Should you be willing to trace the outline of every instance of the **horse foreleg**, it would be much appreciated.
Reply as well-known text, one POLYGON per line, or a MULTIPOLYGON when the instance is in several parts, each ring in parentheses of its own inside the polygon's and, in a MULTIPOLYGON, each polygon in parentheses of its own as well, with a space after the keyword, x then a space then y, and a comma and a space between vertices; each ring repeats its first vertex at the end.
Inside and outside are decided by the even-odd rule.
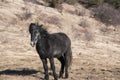
POLYGON ((45 80, 49 80, 49 76, 47 63, 47 59, 42 59, 44 69, 45 73, 45 78, 44 76, 45 80))
POLYGON ((55 70, 54 59, 52 58, 49 59, 50 61, 51 68, 53 72, 54 80, 58 80, 58 77, 55 70))

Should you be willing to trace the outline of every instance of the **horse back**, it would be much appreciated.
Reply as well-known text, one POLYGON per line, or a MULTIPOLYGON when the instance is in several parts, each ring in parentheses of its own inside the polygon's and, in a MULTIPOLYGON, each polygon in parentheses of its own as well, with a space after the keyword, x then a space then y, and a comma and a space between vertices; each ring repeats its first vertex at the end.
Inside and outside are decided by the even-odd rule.
POLYGON ((53 51, 50 53, 53 53, 53 55, 57 55, 62 53, 62 54, 66 52, 68 49, 69 47, 70 49, 71 43, 71 42, 69 38, 66 34, 62 33, 53 33, 55 34, 50 34, 49 39, 49 43, 50 49, 53 51))
POLYGON ((55 34, 51 34, 49 39, 52 44, 61 46, 61 47, 66 46, 72 45, 71 44, 71 42, 68 36, 64 33, 53 33, 55 34), (59 45, 59 44, 60 44, 61 45, 59 45))

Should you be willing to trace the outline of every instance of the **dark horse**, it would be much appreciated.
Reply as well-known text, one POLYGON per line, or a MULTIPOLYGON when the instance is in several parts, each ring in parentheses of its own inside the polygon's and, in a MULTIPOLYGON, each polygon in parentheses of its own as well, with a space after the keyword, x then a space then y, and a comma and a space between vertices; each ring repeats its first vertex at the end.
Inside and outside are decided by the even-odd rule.
POLYGON ((70 39, 68 38, 66 34, 62 33, 58 33, 50 34, 43 28, 41 27, 44 25, 40 25, 33 23, 31 23, 29 27, 29 31, 31 35, 31 43, 30 43, 33 48, 36 44, 36 49, 42 61, 45 73, 45 77, 43 77, 47 80, 49 80, 49 76, 47 62, 47 58, 49 59, 52 71, 53 71, 54 80, 58 80, 58 77, 55 70, 54 59, 55 58, 57 58, 61 63, 61 67, 59 75, 59 78, 63 77, 64 69, 65 67, 65 78, 68 78, 68 68, 70 65, 72 61, 71 43, 70 39))

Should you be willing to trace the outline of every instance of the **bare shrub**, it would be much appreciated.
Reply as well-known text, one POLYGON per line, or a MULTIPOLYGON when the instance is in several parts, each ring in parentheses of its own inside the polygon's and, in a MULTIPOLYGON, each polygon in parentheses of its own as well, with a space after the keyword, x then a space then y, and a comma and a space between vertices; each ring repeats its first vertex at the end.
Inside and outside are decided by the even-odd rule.
POLYGON ((49 7, 57 8, 56 7, 58 6, 60 6, 58 5, 64 2, 64 0, 42 0, 44 1, 48 3, 49 3, 49 7))
POLYGON ((72 31, 73 37, 72 35, 73 39, 78 40, 80 40, 82 35, 82 34, 79 29, 76 28, 72 26, 72 31))
POLYGON ((0 0, 2 2, 6 1, 4 0, 0 0))
POLYGON ((80 28, 76 27, 77 28, 73 27, 72 26, 73 38, 75 39, 82 40, 80 39, 87 41, 93 41, 94 39, 94 34, 89 30, 91 29, 85 28, 78 27, 80 28))
POLYGON ((78 0, 65 0, 66 3, 70 4, 74 4, 80 1, 78 0))
POLYGON ((76 11, 74 10, 65 10, 69 13, 72 14, 76 14, 76 11))
POLYGON ((79 2, 79 0, 42 0, 44 1, 50 4, 49 5, 49 6, 55 8, 61 4, 63 3, 74 4, 79 2))
POLYGON ((76 11, 76 15, 80 16, 84 16, 85 14, 85 9, 81 9, 79 8, 74 11, 76 11))
POLYGON ((0 2, 6 3, 6 4, 10 2, 6 0, 0 0, 0 2))
POLYGON ((63 4, 63 8, 65 12, 79 16, 87 16, 91 13, 87 10, 85 10, 87 9, 82 6, 83 5, 76 4, 73 6, 67 4, 63 4))
POLYGON ((73 14, 79 16, 84 16, 85 14, 85 10, 76 9, 74 10, 68 10, 70 9, 66 10, 68 13, 73 14))
POLYGON ((58 25, 60 26, 60 19, 59 18, 54 16, 55 17, 52 16, 50 17, 48 17, 47 22, 51 24, 58 25))
POLYGON ((105 35, 112 34, 116 31, 117 33, 117 27, 115 26, 108 26, 110 27, 105 26, 104 27, 100 27, 101 34, 102 32, 104 36, 105 35))
POLYGON ((17 17, 21 20, 25 20, 29 19, 32 15, 32 14, 29 10, 25 8, 25 9, 22 14, 16 14, 17 17))
POLYGON ((84 34, 85 36, 85 40, 90 41, 94 40, 93 37, 93 36, 92 32, 91 32, 87 30, 84 34))
POLYGON ((95 14, 95 16, 94 14, 95 18, 106 24, 115 25, 119 25, 120 23, 120 12, 117 10, 112 6, 108 4, 104 4, 102 5, 101 5, 93 10, 95 14))
POLYGON ((42 4, 38 1, 40 0, 22 0, 25 2, 31 2, 35 4, 42 4))
POLYGON ((57 25, 59 28, 61 26, 60 19, 58 17, 54 16, 48 16, 47 14, 43 13, 42 12, 38 18, 40 20, 44 22, 45 23, 54 24, 52 25, 57 25), (44 16, 46 17, 43 17, 44 16))
POLYGON ((91 26, 90 25, 87 20, 82 20, 79 25, 80 26, 84 28, 91 26))

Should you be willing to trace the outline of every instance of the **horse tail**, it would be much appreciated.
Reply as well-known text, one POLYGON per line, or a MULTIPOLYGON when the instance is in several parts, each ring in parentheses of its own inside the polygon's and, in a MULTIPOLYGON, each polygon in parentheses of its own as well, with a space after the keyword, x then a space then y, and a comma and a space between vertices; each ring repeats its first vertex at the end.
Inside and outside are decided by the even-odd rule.
POLYGON ((69 51, 69 55, 68 58, 69 56, 68 61, 68 66, 70 67, 72 64, 72 60, 73 56, 72 58, 72 52, 71 47, 69 51))

